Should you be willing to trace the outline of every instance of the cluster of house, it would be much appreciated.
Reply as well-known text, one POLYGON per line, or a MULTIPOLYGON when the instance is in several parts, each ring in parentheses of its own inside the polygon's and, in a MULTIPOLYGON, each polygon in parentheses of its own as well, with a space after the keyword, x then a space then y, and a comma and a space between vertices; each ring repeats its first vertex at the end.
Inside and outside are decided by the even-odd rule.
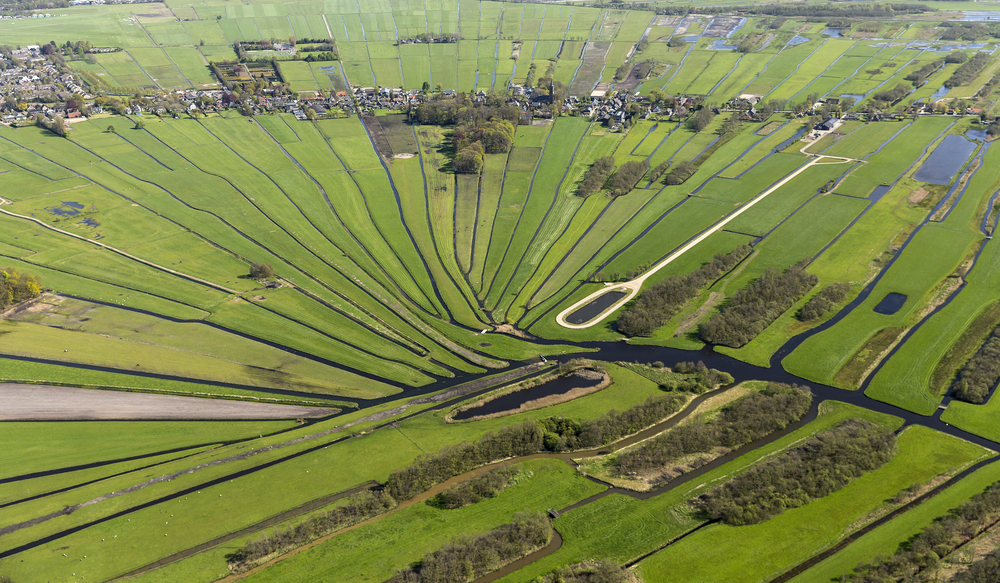
POLYGON ((80 111, 75 108, 68 109, 59 103, 68 101, 75 95, 90 98, 85 87, 79 83, 73 74, 60 72, 52 62, 43 55, 38 45, 31 45, 12 50, 10 57, 0 57, 0 98, 3 102, 3 122, 14 123, 35 117, 39 112, 48 115, 59 115, 68 119, 81 117, 80 111))

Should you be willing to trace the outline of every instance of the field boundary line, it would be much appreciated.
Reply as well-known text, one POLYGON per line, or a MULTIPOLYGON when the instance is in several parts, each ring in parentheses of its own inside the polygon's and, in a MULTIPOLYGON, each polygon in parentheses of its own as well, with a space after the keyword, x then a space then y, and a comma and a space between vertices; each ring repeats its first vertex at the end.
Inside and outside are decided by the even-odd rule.
MULTIPOLYGON (((116 248, 52 226, 39 219, 14 213, 0 208, 0 212, 9 216, 34 222, 43 227, 59 233, 94 245, 111 251, 130 259, 154 268, 194 282, 199 283, 230 294, 239 294, 237 290, 230 289, 218 284, 190 275, 188 275, 141 258, 116 248)), ((5 199, 0 199, 0 205, 11 203, 5 199)))
POLYGON ((724 218, 705 230, 654 266, 642 275, 630 281, 619 283, 607 283, 603 288, 588 295, 565 309, 556 316, 556 322, 562 327, 572 329, 584 329, 593 326, 636 296, 645 281, 664 267, 678 258, 711 235, 720 230, 727 224, 809 168, 815 165, 829 165, 855 161, 849 158, 821 155, 816 155, 805 164, 724 218), (624 291, 625 295, 589 321, 581 324, 572 324, 565 319, 569 315, 603 295, 615 291, 624 291), (838 162, 821 162, 827 158, 838 160, 838 162))

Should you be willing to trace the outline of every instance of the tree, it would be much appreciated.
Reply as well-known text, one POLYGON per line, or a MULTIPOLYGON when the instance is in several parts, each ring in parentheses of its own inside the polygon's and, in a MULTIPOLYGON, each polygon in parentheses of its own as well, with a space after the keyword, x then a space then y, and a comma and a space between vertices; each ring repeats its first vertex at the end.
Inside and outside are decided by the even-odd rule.
POLYGON ((426 93, 431 90, 430 89, 430 85, 428 81, 424 81, 422 84, 421 91, 425 93, 426 93))
POLYGON ((252 263, 250 269, 250 279, 266 279, 275 277, 275 273, 272 266, 267 263, 252 263))
POLYGON ((143 121, 141 120, 136 120, 134 125, 134 129, 138 130, 142 130, 145 126, 143 121))
POLYGON ((114 125, 110 125, 108 126, 107 127, 107 132, 114 134, 116 133, 116 129, 114 125))
POLYGON ((435 92, 440 93, 443 91, 443 86, 441 83, 437 83, 435 86, 435 92))

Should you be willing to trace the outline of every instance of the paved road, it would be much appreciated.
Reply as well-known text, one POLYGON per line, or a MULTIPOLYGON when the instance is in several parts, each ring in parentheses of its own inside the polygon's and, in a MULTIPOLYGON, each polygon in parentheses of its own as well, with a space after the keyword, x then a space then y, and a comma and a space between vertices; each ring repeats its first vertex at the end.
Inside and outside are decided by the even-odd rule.
POLYGON ((704 231, 640 276, 627 282, 606 284, 605 287, 587 296, 559 313, 556 317, 557 323, 566 328, 575 329, 584 329, 597 324, 606 316, 616 310, 629 301, 637 294, 645 281, 664 267, 671 263, 733 220, 807 169, 815 165, 836 164, 857 161, 851 158, 817 155, 808 162, 727 216, 704 231), (625 295, 594 318, 581 324, 573 324, 566 321, 566 317, 601 296, 612 291, 624 291, 625 295), (838 161, 825 163, 821 161, 830 158, 838 161))

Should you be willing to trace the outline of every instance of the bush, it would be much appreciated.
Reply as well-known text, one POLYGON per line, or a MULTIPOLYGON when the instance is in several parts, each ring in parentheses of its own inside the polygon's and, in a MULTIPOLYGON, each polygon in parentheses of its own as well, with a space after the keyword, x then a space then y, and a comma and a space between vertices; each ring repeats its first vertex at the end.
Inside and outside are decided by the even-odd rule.
POLYGON ((593 563, 584 563, 567 566, 535 579, 535 583, 628 583, 634 580, 626 570, 621 569, 617 562, 606 559, 593 563))
POLYGON ((609 183, 609 187, 613 196, 621 196, 630 192, 649 169, 649 163, 645 160, 639 161, 629 161, 622 165, 611 177, 609 183))
POLYGON ((621 475, 641 473, 660 468, 672 463, 687 455, 709 452, 717 447, 735 448, 760 439, 801 419, 809 410, 813 398, 809 388, 770 383, 762 392, 755 391, 732 402, 721 409, 717 417, 707 422, 694 422, 677 427, 635 448, 619 454, 617 458, 617 470, 621 475))
MULTIPOLYGON (((842 576, 839 580, 845 583, 875 583, 926 580, 918 577, 921 571, 936 564, 937 560, 949 554, 961 545, 979 536, 1000 517, 1000 483, 994 483, 985 490, 941 517, 903 545, 890 557, 881 556, 866 564, 858 565, 852 573, 842 576)), ((991 583, 996 581, 996 574, 1000 568, 1000 550, 994 552, 951 579, 951 583, 991 583), (983 577, 984 572, 993 574, 988 577, 983 577)))
POLYGON ((42 287, 41 281, 35 276, 24 273, 19 273, 16 269, 9 267, 0 271, 0 311, 18 303, 32 299, 40 295, 42 287))
POLYGON ((582 181, 578 188, 577 196, 586 197, 601 190, 605 185, 614 168, 614 158, 609 156, 596 159, 589 169, 585 173, 582 181))
POLYGON ((747 287, 739 291, 724 308, 701 327, 700 336, 707 343, 724 345, 736 348, 746 345, 811 289, 818 281, 817 277, 806 272, 802 264, 789 268, 784 274, 773 268, 768 268, 763 275, 747 287))
POLYGON ((968 59, 968 55, 961 51, 955 51, 947 55, 944 60, 945 63, 965 63, 968 59))
POLYGON ((662 162, 652 169, 650 173, 650 182, 654 182, 660 178, 666 171, 670 167, 671 163, 668 159, 667 161, 662 162))
POLYGON ((802 321, 809 321, 817 319, 832 310, 835 306, 846 298, 851 286, 846 283, 834 283, 824 288, 815 296, 808 301, 799 311, 798 318, 802 321))
POLYGON ((918 70, 910 73, 905 78, 906 80, 911 81, 915 87, 923 84, 929 76, 938 70, 943 64, 943 62, 939 60, 925 65, 918 70))
POLYGON ((276 530, 269 534, 265 533, 257 538, 248 540, 243 548, 227 558, 235 570, 245 570, 252 567, 254 563, 267 556, 294 548, 332 532, 383 513, 396 506, 396 501, 385 492, 373 492, 369 491, 353 496, 344 504, 322 514, 310 518, 295 526, 276 530))
POLYGON ((958 68, 949 79, 944 82, 945 87, 952 88, 957 86, 966 85, 972 81, 977 77, 990 61, 989 54, 978 52, 958 68))
POLYGON ((715 117, 714 113, 708 107, 701 107, 693 116, 689 117, 686 123, 687 128, 693 130, 691 131, 699 132, 709 125, 715 117))
POLYGON ((484 153, 482 144, 475 142, 467 147, 457 152, 453 161, 453 169, 455 173, 468 174, 479 174, 483 168, 484 162, 484 153))
POLYGON ((475 580, 508 564, 548 544, 552 536, 552 528, 546 516, 542 512, 518 513, 511 523, 504 524, 486 533, 476 536, 466 536, 452 541, 439 550, 427 553, 416 565, 393 576, 387 583, 455 583, 475 580))
POLYGON ((250 269, 250 279, 266 279, 275 277, 275 273, 272 266, 266 263, 252 263, 250 269))
POLYGON ((665 181, 667 185, 679 185, 684 183, 688 179, 696 173, 698 167, 689 161, 682 161, 676 165, 672 171, 667 176, 665 181))
POLYGON ((890 90, 883 91, 873 94, 872 98, 877 101, 882 101, 891 103, 903 98, 911 91, 904 84, 898 84, 896 87, 890 90))
POLYGON ((953 389, 954 397, 960 400, 976 404, 980 404, 984 402, 990 391, 1000 380, 1000 326, 993 332, 981 349, 968 361, 959 373, 953 389))
POLYGON ((477 503, 483 500, 496 497, 509 485, 518 472, 513 466, 502 466, 491 470, 455 485, 436 496, 432 504, 448 509, 457 509, 477 503))
POLYGON ((800 445, 790 449, 781 457, 752 467, 706 495, 703 500, 704 508, 711 518, 732 526, 758 524, 782 513, 787 509, 800 507, 811 501, 828 495, 844 487, 852 480, 880 467, 892 459, 896 452, 896 437, 892 432, 863 420, 851 419, 831 429, 817 434, 800 445))
POLYGON ((712 261, 691 274, 672 276, 661 281, 642 293, 617 319, 617 328, 621 333, 632 336, 650 336, 655 330, 668 322, 683 306, 686 302, 698 295, 703 287, 730 270, 752 252, 750 245, 743 245, 728 254, 717 254, 712 261))

